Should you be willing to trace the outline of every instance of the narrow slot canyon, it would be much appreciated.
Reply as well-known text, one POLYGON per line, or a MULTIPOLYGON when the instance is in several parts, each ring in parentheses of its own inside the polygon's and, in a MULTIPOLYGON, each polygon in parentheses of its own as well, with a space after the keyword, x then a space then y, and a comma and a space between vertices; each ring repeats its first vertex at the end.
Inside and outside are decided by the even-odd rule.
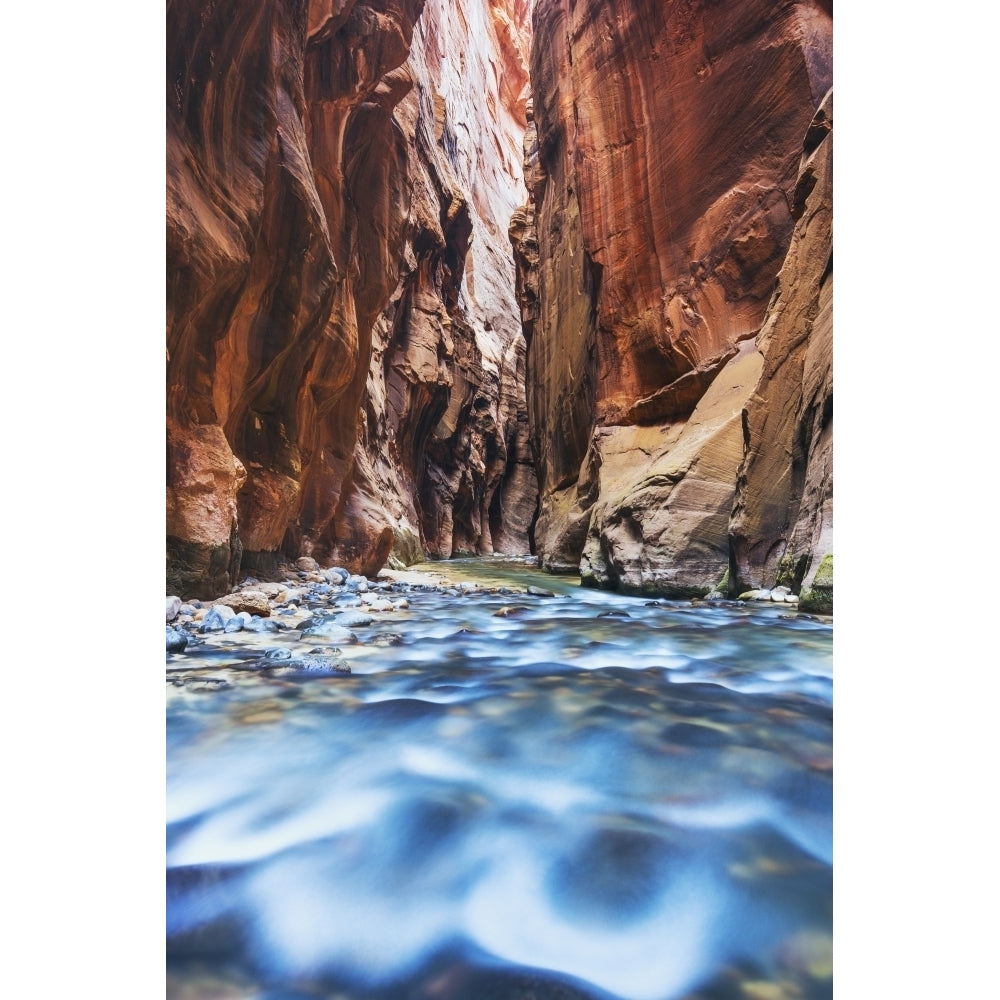
POLYGON ((832 2, 811 0, 167 0, 166 688, 166 983, 168 1000, 826 1000, 833 996, 833 177, 832 2))
POLYGON ((298 561, 364 573, 452 556, 533 554, 548 571, 579 574, 585 584, 671 598, 785 586, 823 612, 832 608, 832 8, 820 1, 743 4, 738 13, 712 4, 518 2, 287 2, 270 4, 168 3, 167 590, 187 596, 215 599, 248 575, 271 577, 298 561))

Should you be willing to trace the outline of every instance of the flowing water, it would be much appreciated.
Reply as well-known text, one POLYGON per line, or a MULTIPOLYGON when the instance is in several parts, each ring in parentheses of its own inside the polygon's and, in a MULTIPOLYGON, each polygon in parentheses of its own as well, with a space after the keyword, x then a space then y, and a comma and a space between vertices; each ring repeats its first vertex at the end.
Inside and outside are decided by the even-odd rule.
POLYGON ((288 646, 297 656, 324 642, 295 630, 256 637, 257 647, 219 633, 182 655, 167 657, 167 997, 354 998, 361 1000, 608 998, 635 1000, 796 1000, 831 997, 832 625, 782 606, 653 601, 582 588, 521 566, 459 560, 438 567, 514 591, 533 583, 556 596, 393 588, 387 596, 408 598, 410 608, 381 615, 338 654, 353 672, 330 676, 262 668, 264 649, 288 646))

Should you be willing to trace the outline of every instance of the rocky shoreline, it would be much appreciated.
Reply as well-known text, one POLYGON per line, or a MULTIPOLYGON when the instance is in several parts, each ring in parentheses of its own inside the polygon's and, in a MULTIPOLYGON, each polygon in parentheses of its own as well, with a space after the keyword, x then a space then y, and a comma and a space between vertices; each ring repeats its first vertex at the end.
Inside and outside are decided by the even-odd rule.
MULTIPOLYGON (((552 591, 535 585, 518 586, 498 585, 489 581, 488 563, 472 578, 465 567, 456 566, 450 575, 434 569, 381 569, 374 580, 339 567, 321 568, 315 560, 303 556, 277 581, 265 581, 247 576, 234 591, 213 601, 185 600, 176 595, 166 596, 166 648, 167 656, 188 653, 219 637, 245 645, 263 659, 262 668, 312 676, 350 673, 350 666, 338 657, 341 647, 363 643, 363 631, 378 620, 391 620, 394 613, 409 609, 408 595, 415 591, 435 591, 455 597, 483 594, 538 598, 555 596, 552 591), (278 636, 291 637, 295 632, 303 643, 317 643, 301 654, 284 645, 268 646, 278 636)), ((789 611, 806 612, 798 596, 782 586, 749 591, 738 596, 735 603, 755 602, 787 605, 789 611)), ((687 606, 701 602, 734 603, 722 593, 716 590, 704 598, 684 601, 687 606)), ((503 562, 537 566, 535 557, 518 557, 503 562)), ((499 608, 496 615, 514 615, 517 608, 499 608)), ((664 604, 663 600, 649 600, 647 604, 664 604)))

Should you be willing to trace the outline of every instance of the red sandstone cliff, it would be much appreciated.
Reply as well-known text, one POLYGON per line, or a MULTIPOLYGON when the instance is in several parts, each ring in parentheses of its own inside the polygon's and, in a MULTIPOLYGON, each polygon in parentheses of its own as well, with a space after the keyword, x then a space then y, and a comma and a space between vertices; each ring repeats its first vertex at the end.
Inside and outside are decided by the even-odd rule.
POLYGON ((527 12, 524 0, 464 0, 272 0, 167 2, 167 588, 195 597, 219 594, 241 569, 264 570, 280 556, 306 554, 373 573, 396 546, 400 557, 490 549, 496 543, 524 552, 535 497, 526 440, 526 406, 516 373, 525 366, 506 245, 506 223, 516 204, 527 77, 521 53, 527 12))
POLYGON ((827 612, 832 611, 833 401, 832 363, 833 243, 833 96, 830 92, 818 110, 805 138, 802 160, 792 202, 795 231, 756 347, 762 361, 762 372, 742 416, 744 457, 738 473, 736 497, 731 523, 731 593, 779 583, 803 594, 803 605, 827 612))
MULTIPOLYGON (((774 411, 784 406, 788 380, 770 389, 768 365, 750 343, 765 323, 772 292, 796 228, 796 190, 803 137, 831 82, 831 6, 812 0, 721 5, 697 1, 667 4, 652 0, 536 0, 531 67, 535 136, 526 141, 526 175, 532 199, 512 222, 522 312, 528 341, 528 400, 539 470, 541 508, 534 538, 544 563, 554 569, 581 568, 585 582, 667 594, 705 594, 729 568, 729 525, 744 448, 743 409, 753 392, 774 411)), ((760 526, 774 553, 782 545, 760 526)))

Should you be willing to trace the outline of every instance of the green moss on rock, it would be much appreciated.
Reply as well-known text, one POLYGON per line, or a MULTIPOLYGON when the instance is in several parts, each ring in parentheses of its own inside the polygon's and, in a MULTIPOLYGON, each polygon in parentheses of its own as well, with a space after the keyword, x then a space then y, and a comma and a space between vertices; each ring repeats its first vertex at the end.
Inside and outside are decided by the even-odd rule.
POLYGON ((798 607, 800 611, 821 614, 833 614, 833 601, 832 592, 824 590, 811 588, 804 588, 801 593, 798 607))
POLYGON ((800 594, 799 611, 822 614, 833 614, 833 558, 832 553, 828 553, 822 559, 814 577, 811 587, 803 588, 800 594))
POLYGON ((833 586, 833 556, 831 552, 825 555, 820 563, 813 581, 813 587, 832 590, 833 586))
POLYGON ((779 561, 776 575, 775 586, 786 586, 794 593, 799 590, 806 571, 809 559, 808 554, 802 554, 797 557, 786 553, 779 561))

